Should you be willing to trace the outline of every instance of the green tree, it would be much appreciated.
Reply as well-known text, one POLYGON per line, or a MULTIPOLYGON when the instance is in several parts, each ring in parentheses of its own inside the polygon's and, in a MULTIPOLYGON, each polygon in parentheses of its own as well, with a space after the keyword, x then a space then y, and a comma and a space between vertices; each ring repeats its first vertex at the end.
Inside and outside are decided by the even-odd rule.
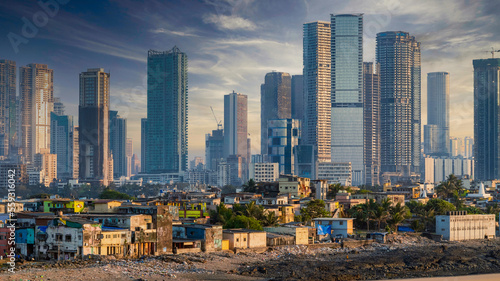
POLYGON ((408 207, 400 205, 402 204, 398 202, 395 206, 391 206, 389 210, 390 215, 390 219, 388 221, 389 226, 397 232, 398 226, 405 220, 411 218, 411 213, 408 207))
POLYGON ((224 227, 225 228, 242 228, 258 230, 263 230, 262 226, 260 222, 254 218, 248 217, 242 215, 238 215, 230 219, 224 227))
POLYGON ((279 217, 275 214, 277 213, 270 211, 272 212, 269 212, 263 216, 263 223, 262 221, 263 226, 273 226, 277 225, 279 221, 279 217))
POLYGON ((118 191, 107 188, 99 195, 100 200, 101 199, 110 199, 129 200, 134 200, 135 198, 124 193, 118 192, 118 191))
POLYGON ((310 200, 306 205, 306 207, 301 209, 300 211, 303 221, 309 221, 315 218, 321 217, 325 217, 329 216, 329 212, 325 209, 325 202, 322 200, 310 200))
POLYGON ((255 193, 256 191, 256 184, 254 180, 252 179, 251 179, 243 185, 245 193, 246 192, 250 192, 255 193))

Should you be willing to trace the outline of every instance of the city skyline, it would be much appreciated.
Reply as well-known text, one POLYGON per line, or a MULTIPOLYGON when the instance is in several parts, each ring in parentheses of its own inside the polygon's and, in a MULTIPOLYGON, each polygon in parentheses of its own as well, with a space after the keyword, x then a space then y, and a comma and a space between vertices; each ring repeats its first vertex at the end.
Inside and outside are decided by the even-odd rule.
MULTIPOLYGON (((302 73, 302 23, 329 19, 330 13, 365 13, 364 61, 374 61, 375 33, 391 30, 405 30, 422 43, 422 76, 429 72, 442 71, 450 72, 451 81, 450 114, 450 136, 472 136, 473 128, 473 90, 472 59, 492 57, 486 51, 492 46, 496 46, 494 22, 490 22, 496 6, 485 1, 471 4, 463 2, 428 2, 436 7, 430 12, 424 6, 402 1, 359 6, 362 1, 340 2, 321 1, 313 3, 300 1, 288 2, 286 14, 275 13, 279 3, 272 5, 244 2, 225 3, 212 1, 201 3, 151 3, 138 5, 130 2, 100 4, 96 2, 85 5, 71 2, 65 5, 27 42, 19 45, 17 55, 8 41, 0 47, 2 58, 15 61, 18 67, 33 63, 47 64, 49 69, 54 69, 54 97, 60 97, 66 108, 66 114, 77 116, 78 100, 78 73, 92 67, 102 67, 112 72, 110 109, 115 110, 129 120, 129 137, 134 137, 134 153, 140 155, 140 118, 145 117, 146 89, 145 85, 147 50, 151 48, 168 49, 175 44, 190 56, 189 78, 190 82, 190 158, 204 155, 204 135, 216 128, 210 110, 210 104, 219 118, 223 116, 223 95, 232 90, 249 95, 249 120, 258 120, 260 85, 264 74, 273 70, 287 72, 293 75, 302 73), (102 8, 102 13, 115 8, 125 13, 111 13, 110 17, 125 25, 121 26, 111 25, 104 29, 99 27, 99 21, 90 23, 94 18, 74 17, 77 10, 84 10, 102 8), (198 15, 185 16, 193 9, 204 10, 198 15), (167 9, 174 11, 162 17, 162 11, 167 9), (265 16, 271 14, 275 17, 266 21, 265 16), (129 33, 130 28, 136 31, 132 37, 129 33), (276 27, 271 32, 268 28, 271 24, 276 27), (144 18, 147 13, 151 13, 151 19, 144 18), (89 27, 84 31, 77 28, 83 26, 89 27)), ((2 2, 2 34, 20 33, 23 26, 22 17, 31 18, 41 7, 20 1, 13 8, 2 2)), ((249 127, 253 153, 258 153, 260 129, 258 122, 250 122, 249 127)), ((426 83, 422 78, 422 125, 426 124, 426 83)), ((108 22, 109 18, 99 19, 108 22)))

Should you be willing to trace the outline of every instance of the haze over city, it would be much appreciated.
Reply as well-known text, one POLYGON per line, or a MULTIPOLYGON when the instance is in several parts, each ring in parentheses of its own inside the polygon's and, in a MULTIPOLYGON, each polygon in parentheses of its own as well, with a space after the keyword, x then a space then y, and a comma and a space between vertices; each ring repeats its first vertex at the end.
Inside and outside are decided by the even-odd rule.
MULTIPOLYGON (((18 66, 34 63, 47 64, 54 72, 54 96, 60 97, 66 108, 66 114, 78 116, 78 74, 88 68, 101 67, 111 73, 111 109, 128 119, 128 136, 134 140, 134 153, 140 155, 140 118, 146 117, 146 63, 148 49, 169 50, 175 45, 188 55, 189 93, 189 159, 195 156, 204 156, 204 135, 217 127, 209 106, 212 106, 218 119, 223 119, 223 96, 233 91, 248 95, 248 131, 252 140, 252 154, 260 150, 260 128, 258 120, 260 115, 260 86, 264 81, 265 74, 273 70, 297 74, 302 74, 302 23, 320 20, 328 21, 330 13, 364 13, 364 61, 375 61, 375 33, 390 30, 405 30, 421 42, 422 60, 422 125, 426 124, 426 72, 445 71, 450 72, 450 136, 473 136, 473 75, 472 60, 492 57, 487 51, 499 45, 498 15, 499 3, 490 1, 352 1, 149 1, 142 3, 131 1, 68 1, 27 43, 19 44, 17 53, 7 39, 0 46, 1 57, 16 61, 18 66)), ((23 16, 29 19, 42 8, 30 1, 16 1, 15 5, 4 0, 0 5, 1 22, 0 29, 1 34, 15 33, 21 34, 23 16)))

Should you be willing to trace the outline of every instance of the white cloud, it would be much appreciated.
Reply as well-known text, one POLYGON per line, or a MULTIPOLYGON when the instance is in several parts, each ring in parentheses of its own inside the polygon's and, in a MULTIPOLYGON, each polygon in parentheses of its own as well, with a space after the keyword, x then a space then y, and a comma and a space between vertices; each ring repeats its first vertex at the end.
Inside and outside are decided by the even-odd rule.
POLYGON ((166 34, 179 36, 188 37, 200 37, 200 36, 188 31, 178 31, 170 30, 163 28, 158 28, 151 30, 152 33, 159 34, 166 34))
POLYGON ((256 29, 256 25, 251 21, 238 16, 232 15, 228 16, 226 15, 222 15, 211 14, 204 16, 203 21, 207 23, 215 24, 219 29, 224 30, 247 30, 251 31, 256 29))

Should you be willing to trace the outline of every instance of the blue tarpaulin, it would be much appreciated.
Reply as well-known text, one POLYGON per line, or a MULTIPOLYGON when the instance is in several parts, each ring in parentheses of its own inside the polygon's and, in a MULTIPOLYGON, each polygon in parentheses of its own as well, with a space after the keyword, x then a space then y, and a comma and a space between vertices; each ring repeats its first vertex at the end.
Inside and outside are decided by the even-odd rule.
POLYGON ((398 231, 401 232, 415 232, 414 230, 409 227, 405 226, 398 226, 398 231))
POLYGON ((323 225, 318 225, 317 228, 317 235, 322 235, 331 234, 331 225, 321 226, 323 225))

